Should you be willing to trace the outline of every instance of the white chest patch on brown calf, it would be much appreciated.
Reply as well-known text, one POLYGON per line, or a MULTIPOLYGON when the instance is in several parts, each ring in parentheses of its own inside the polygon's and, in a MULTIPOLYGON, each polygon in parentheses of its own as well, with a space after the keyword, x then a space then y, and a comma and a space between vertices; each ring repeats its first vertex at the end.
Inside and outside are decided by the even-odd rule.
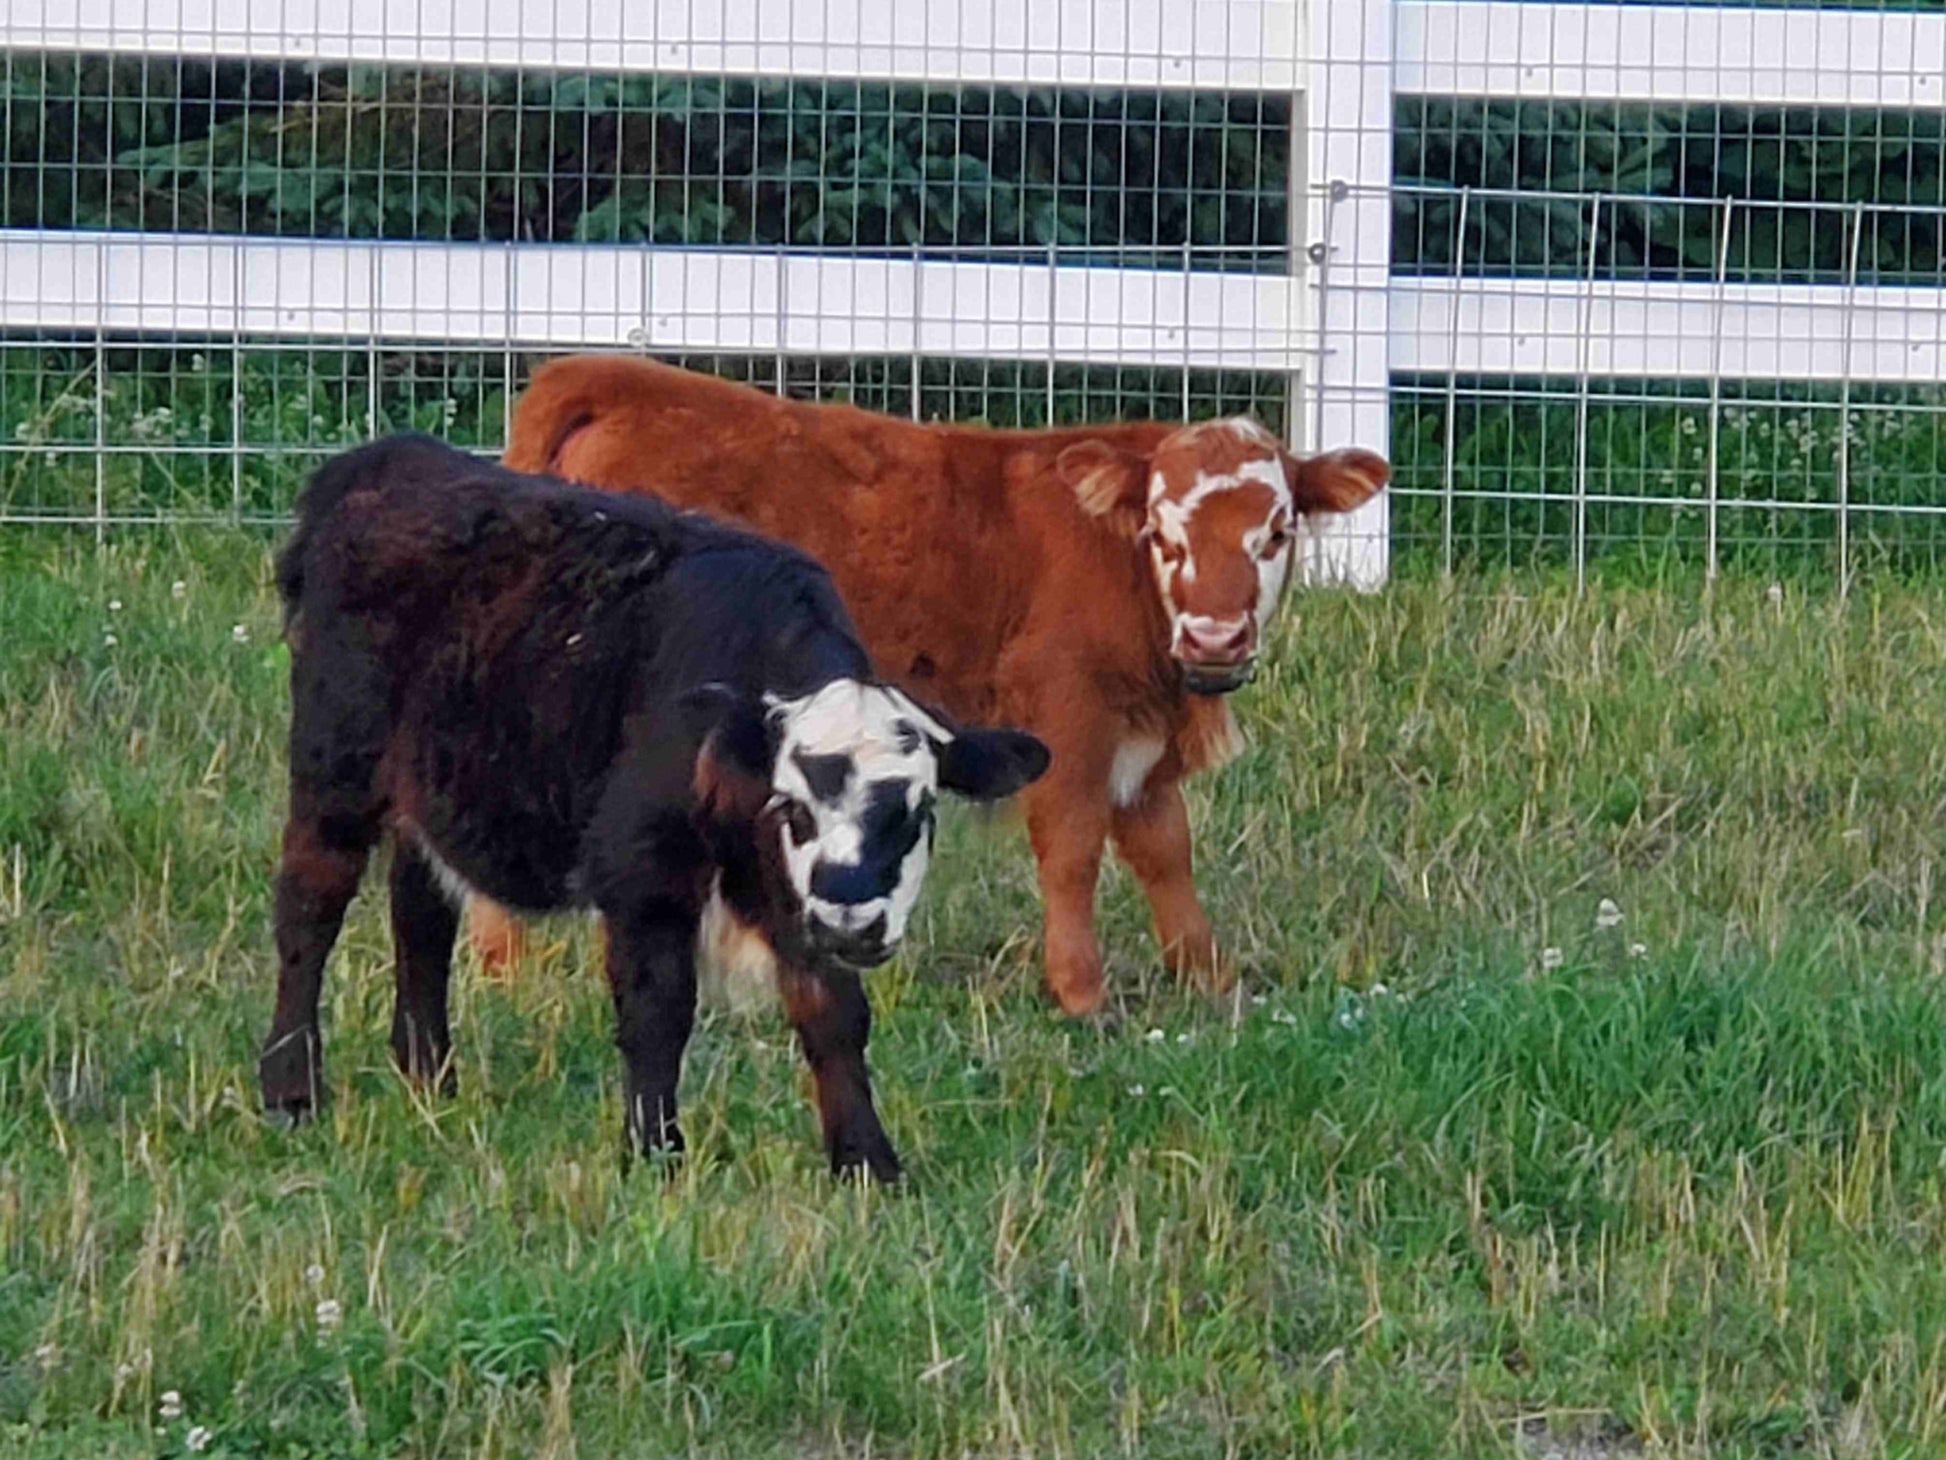
POLYGON ((1144 736, 1124 740, 1117 748, 1110 769, 1110 796, 1114 807, 1125 808, 1134 805, 1141 797, 1148 778, 1164 753, 1165 745, 1160 737, 1144 736))

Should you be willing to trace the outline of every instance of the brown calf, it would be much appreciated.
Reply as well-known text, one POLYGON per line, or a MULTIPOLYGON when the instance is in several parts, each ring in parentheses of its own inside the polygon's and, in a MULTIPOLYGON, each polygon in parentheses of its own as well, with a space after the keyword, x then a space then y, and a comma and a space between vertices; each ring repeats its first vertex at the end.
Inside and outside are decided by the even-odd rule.
MULTIPOLYGON (((1241 739, 1224 693, 1247 682, 1309 514, 1349 512, 1383 488, 1389 473, 1383 457, 1355 448, 1298 458, 1247 417, 1183 426, 1150 422, 1025 431, 914 423, 843 406, 782 400, 751 388, 634 357, 580 356, 543 367, 515 408, 506 464, 612 490, 645 492, 753 527, 803 548, 827 565, 881 674, 971 722, 1020 724, 1052 749, 1052 767, 1023 797, 1045 905, 1045 976, 1052 995, 1072 1014, 1093 1010, 1104 994, 1092 913, 1103 847, 1110 839, 1146 891, 1166 963, 1214 988, 1228 980, 1191 878, 1191 839, 1179 781, 1236 754, 1241 739)), ((512 960, 518 934, 497 907, 475 906, 471 937, 490 964, 512 960)))

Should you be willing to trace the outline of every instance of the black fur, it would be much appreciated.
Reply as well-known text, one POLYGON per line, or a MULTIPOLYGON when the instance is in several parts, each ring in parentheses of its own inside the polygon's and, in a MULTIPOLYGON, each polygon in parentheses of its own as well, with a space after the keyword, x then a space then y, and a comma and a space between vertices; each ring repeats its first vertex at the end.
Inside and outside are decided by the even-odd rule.
MULTIPOLYGON (((778 955, 786 1004, 815 1067, 830 1159, 891 1179, 899 1166, 872 1106, 863 1050, 870 1017, 855 973, 812 956, 780 857, 767 782, 775 745, 762 709, 764 695, 796 700, 838 677, 871 679, 868 661, 824 569, 796 550, 641 497, 611 497, 505 471, 422 437, 398 437, 349 452, 321 467, 298 501, 298 526, 276 565, 291 650, 290 811, 275 898, 280 972, 276 1013, 260 1067, 266 1105, 300 1118, 322 1089, 317 1012, 322 967, 370 851, 387 830, 396 836, 391 902, 399 973, 393 1050, 409 1075, 450 1083, 446 987, 456 923, 431 858, 496 900, 531 911, 591 905, 604 915, 631 1134, 645 1147, 680 1147, 675 1084, 694 1009, 694 950, 701 908, 716 879, 736 915, 762 932, 778 955)), ((965 732, 1003 762, 1046 761, 1038 742, 1011 732, 965 732)), ((1018 790, 1004 774, 983 783, 985 795, 1018 790)))

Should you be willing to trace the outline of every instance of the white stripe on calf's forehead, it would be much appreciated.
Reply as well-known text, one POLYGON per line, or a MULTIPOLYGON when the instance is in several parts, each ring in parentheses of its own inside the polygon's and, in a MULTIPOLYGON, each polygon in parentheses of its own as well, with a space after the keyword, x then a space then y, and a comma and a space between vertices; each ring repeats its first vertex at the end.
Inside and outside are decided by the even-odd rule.
POLYGON ((767 697, 767 705, 782 731, 775 777, 777 789, 803 795, 802 777, 792 759, 794 751, 810 755, 842 755, 850 761, 854 780, 868 782, 899 777, 915 783, 911 799, 937 785, 937 762, 927 738, 947 740, 951 735, 896 690, 841 678, 800 699, 787 701, 767 697), (913 733, 901 734, 902 723, 913 733))

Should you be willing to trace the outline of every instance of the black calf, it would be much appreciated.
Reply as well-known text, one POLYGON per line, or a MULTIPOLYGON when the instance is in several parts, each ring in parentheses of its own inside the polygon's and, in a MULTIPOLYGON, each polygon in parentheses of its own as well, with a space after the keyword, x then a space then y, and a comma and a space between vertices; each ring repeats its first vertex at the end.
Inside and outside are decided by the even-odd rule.
POLYGON ((794 550, 643 498, 610 498, 484 464, 424 437, 368 445, 325 464, 299 499, 297 529, 277 565, 291 651, 290 809, 275 897, 279 994, 260 1069, 266 1107, 301 1119, 323 1091, 318 1009, 323 966, 374 845, 388 832, 397 846, 389 885, 398 981, 391 1043, 399 1066, 415 1080, 453 1088, 446 994, 459 898, 469 887, 519 909, 591 906, 603 913, 630 1136, 646 1150, 682 1147, 676 1083, 695 1012, 699 929, 705 924, 761 938, 813 1072, 830 1163, 894 1179, 899 1164, 873 1107, 864 1054, 871 1019, 857 968, 891 953, 924 873, 935 786, 980 799, 1010 795, 1042 773, 1048 753, 1031 735, 961 729, 878 683, 822 568, 794 550), (807 792, 803 765, 816 764, 821 792, 807 792))

